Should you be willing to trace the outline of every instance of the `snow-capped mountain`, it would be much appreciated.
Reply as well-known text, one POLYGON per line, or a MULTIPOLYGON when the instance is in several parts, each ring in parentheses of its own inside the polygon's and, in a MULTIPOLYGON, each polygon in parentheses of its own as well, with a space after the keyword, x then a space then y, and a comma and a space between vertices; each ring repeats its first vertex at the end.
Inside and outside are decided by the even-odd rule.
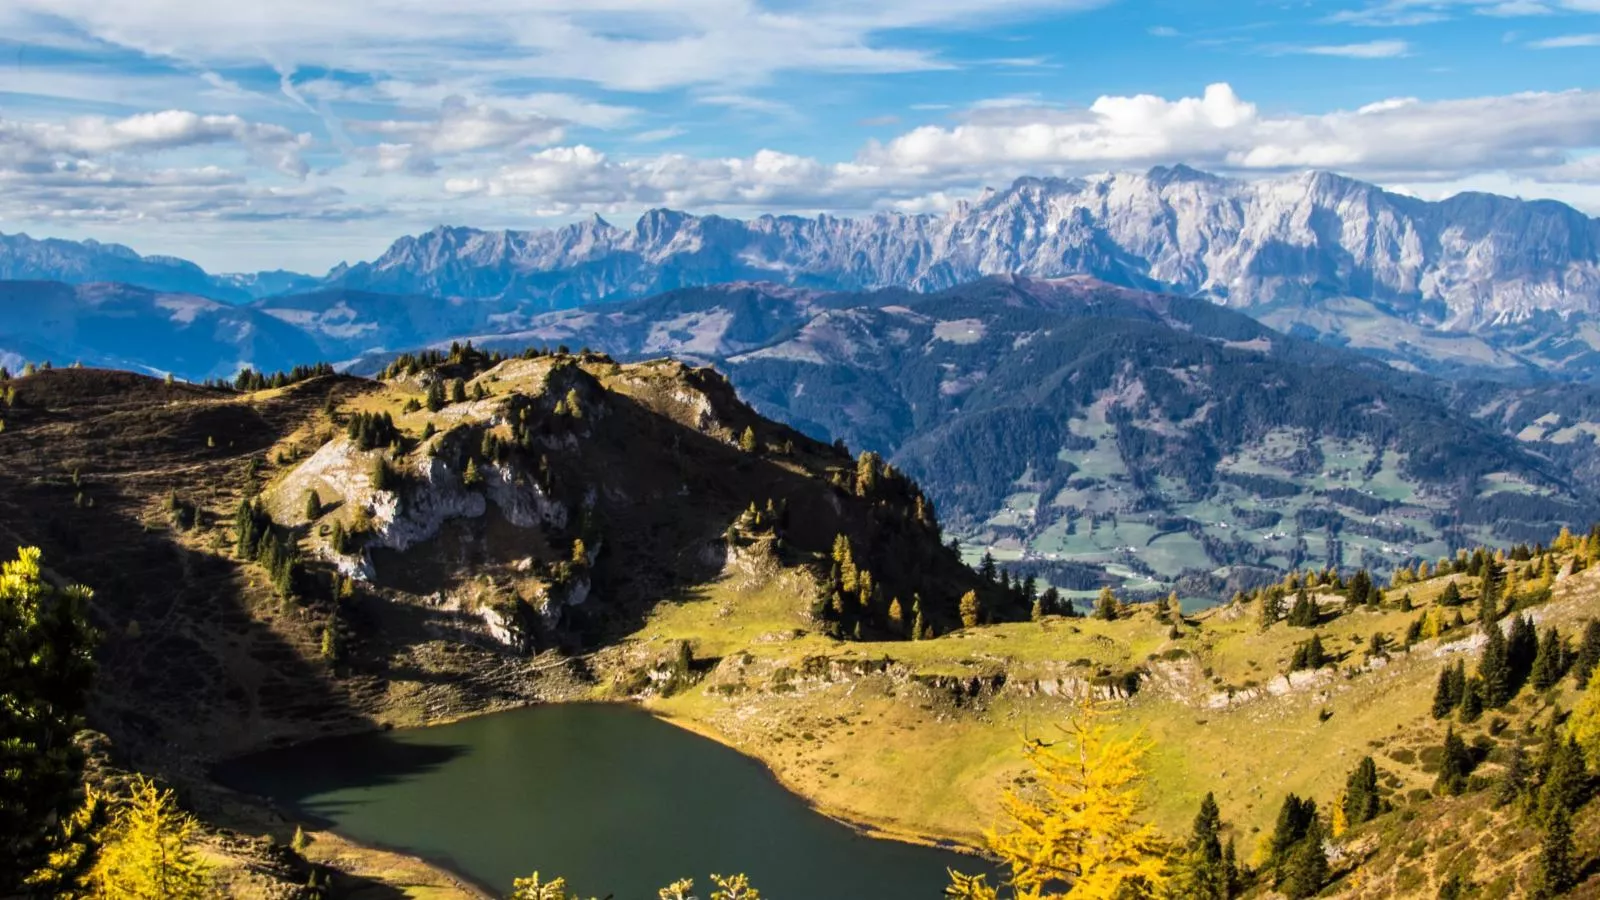
POLYGON ((1258 182, 1220 178, 1181 166, 1079 179, 1027 178, 942 214, 880 214, 865 218, 766 216, 747 221, 653 209, 628 229, 595 218, 558 229, 496 232, 446 227, 396 241, 379 259, 330 273, 329 282, 364 290, 527 301, 553 308, 646 295, 683 286, 742 280, 765 280, 837 291, 896 286, 935 291, 994 273, 1047 277, 1084 272, 1113 283, 1200 295, 1257 314, 1351 297, 1422 325, 1463 331, 1523 321, 1539 312, 1600 313, 1600 221, 1560 203, 1468 194, 1429 203, 1323 171, 1258 182))

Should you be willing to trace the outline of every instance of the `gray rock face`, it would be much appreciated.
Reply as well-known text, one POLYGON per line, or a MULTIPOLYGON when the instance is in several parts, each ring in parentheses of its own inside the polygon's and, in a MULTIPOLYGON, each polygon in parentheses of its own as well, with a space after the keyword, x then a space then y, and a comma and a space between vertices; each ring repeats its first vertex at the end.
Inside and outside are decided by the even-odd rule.
POLYGON ((1413 320, 1446 327, 1473 328, 1523 321, 1535 312, 1600 312, 1600 222, 1562 204, 1467 193, 1441 202, 1425 202, 1322 171, 1269 180, 1241 182, 1180 167, 1079 179, 1021 178, 1009 188, 939 215, 883 214, 865 218, 767 216, 747 221, 653 209, 628 230, 597 218, 554 230, 492 232, 445 227, 397 241, 381 258, 330 274, 329 283, 366 290, 515 301, 561 309, 605 298, 631 298, 690 285, 757 280, 849 291, 897 286, 923 290, 941 289, 992 274, 1014 273, 1045 278, 1083 272, 1114 283, 1195 293, 1241 309, 1351 296, 1378 302, 1413 320))

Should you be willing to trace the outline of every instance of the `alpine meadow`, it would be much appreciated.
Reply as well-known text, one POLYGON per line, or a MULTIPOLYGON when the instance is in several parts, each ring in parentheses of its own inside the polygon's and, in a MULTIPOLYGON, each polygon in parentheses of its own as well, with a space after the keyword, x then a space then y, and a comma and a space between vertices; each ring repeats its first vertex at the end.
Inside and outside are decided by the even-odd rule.
POLYGON ((0 900, 1211 900, 1600 898, 1600 8, 1591 0, 966 0, 462 0, 281 0, 277 3, 0 1, 0 900))

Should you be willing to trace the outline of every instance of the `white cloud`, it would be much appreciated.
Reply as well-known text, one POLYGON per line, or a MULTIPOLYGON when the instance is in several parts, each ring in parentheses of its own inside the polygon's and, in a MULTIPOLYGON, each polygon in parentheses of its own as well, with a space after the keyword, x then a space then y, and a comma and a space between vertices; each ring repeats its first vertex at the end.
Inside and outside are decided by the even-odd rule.
POLYGON ((561 141, 565 133, 561 122, 534 114, 517 114, 485 104, 470 104, 458 96, 446 99, 434 115, 426 119, 351 120, 345 123, 350 131, 392 139, 377 146, 378 171, 398 171, 431 172, 437 168, 436 158, 486 150, 550 144, 561 141))
POLYGON ((26 152, 38 158, 66 158, 81 160, 112 154, 144 154, 214 144, 236 144, 283 173, 302 178, 308 169, 300 154, 310 145, 310 137, 273 124, 251 123, 235 115, 201 115, 190 111, 170 110, 118 118, 83 116, 60 122, 0 120, 0 146, 10 145, 14 152, 26 152))
POLYGON ((1592 33, 1588 34, 1577 34, 1560 36, 1531 42, 1529 46, 1540 49, 1556 49, 1590 47, 1600 47, 1600 33, 1592 33))
POLYGON ((1559 10, 1578 12, 1592 12, 1600 10, 1600 0, 1378 0, 1340 11, 1325 18, 1329 23, 1382 27, 1420 26, 1448 20, 1459 12, 1504 18, 1551 15, 1559 10))
POLYGON ((617 159, 585 145, 549 148, 488 174, 451 181, 450 191, 479 197, 535 197, 549 215, 597 207, 661 205, 689 208, 829 209, 920 208, 933 197, 1026 174, 1069 174, 1179 162, 1235 174, 1268 173, 1323 167, 1381 180, 1446 181, 1495 170, 1567 184, 1587 176, 1567 166, 1584 148, 1600 146, 1600 91, 1569 91, 1429 102, 1403 97, 1321 115, 1266 114, 1221 83, 1197 97, 1105 96, 1086 108, 1016 111, 1028 118, 918 127, 885 143, 870 142, 849 162, 831 163, 766 149, 746 158, 703 159, 676 154, 617 159))
POLYGON ((132 4, 99 0, 12 0, 0 7, 0 31, 26 43, 60 34, 62 22, 98 40, 209 69, 266 62, 286 72, 312 68, 363 72, 410 81, 427 81, 447 58, 453 74, 484 79, 548 77, 585 81, 618 90, 649 91, 693 85, 755 83, 788 71, 873 72, 921 71, 948 65, 924 49, 889 45, 888 36, 901 29, 934 28, 1094 7, 1109 0, 895 0, 866 5, 832 0, 800 0, 773 5, 745 0, 458 0, 449 4, 420 0, 282 0, 233 4, 204 0, 141 0, 132 4))
POLYGON ((1338 45, 1289 46, 1274 48, 1273 52, 1281 54, 1297 54, 1340 57, 1358 59, 1376 59, 1402 57, 1409 54, 1410 46, 1408 42, 1401 40, 1378 40, 1368 42, 1338 45))

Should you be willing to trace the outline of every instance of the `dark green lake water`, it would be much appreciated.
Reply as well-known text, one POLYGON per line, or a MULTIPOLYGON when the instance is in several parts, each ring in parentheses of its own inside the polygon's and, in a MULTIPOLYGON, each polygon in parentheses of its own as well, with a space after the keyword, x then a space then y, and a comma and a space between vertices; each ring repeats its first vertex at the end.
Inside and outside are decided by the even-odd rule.
POLYGON ((415 853, 497 890, 508 891, 513 878, 533 872, 564 876, 577 893, 621 900, 656 900, 656 889, 679 877, 694 877, 698 888, 709 888, 707 874, 745 872, 770 900, 938 900, 951 866, 971 871, 984 869, 979 860, 950 852, 864 837, 816 812, 784 789, 755 761, 626 706, 554 705, 486 716, 450 725, 324 740, 230 762, 217 773, 223 783, 276 801, 357 840, 415 853))

